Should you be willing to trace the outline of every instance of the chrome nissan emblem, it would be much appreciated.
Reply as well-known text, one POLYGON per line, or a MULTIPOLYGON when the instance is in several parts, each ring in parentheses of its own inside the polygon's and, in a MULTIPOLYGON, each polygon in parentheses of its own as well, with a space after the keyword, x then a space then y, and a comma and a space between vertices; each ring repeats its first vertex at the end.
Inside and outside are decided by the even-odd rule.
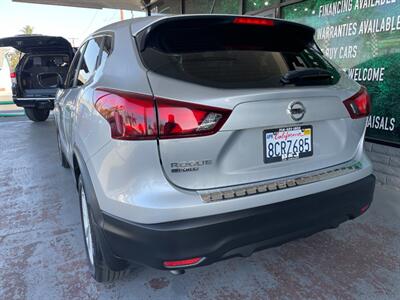
POLYGON ((291 102, 288 107, 287 112, 291 117, 294 121, 299 121, 304 117, 306 110, 304 106, 301 102, 297 101, 293 101, 295 102, 291 102))

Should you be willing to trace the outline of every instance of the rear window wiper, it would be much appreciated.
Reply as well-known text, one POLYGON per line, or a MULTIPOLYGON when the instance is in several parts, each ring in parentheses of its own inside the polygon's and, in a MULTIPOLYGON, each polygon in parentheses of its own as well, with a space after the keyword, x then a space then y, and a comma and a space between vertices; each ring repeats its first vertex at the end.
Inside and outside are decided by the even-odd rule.
POLYGON ((318 68, 307 68, 309 69, 296 70, 287 72, 286 74, 282 76, 280 80, 282 84, 307 85, 312 85, 331 84, 333 80, 334 76, 330 71, 324 69, 318 68))

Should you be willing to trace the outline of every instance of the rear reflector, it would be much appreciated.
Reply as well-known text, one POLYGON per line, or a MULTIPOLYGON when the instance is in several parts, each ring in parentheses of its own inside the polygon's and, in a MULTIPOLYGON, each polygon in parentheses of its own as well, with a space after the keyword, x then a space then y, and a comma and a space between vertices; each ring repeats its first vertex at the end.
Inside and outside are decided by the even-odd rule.
POLYGON ((195 257, 197 258, 192 258, 183 260, 169 261, 164 261, 163 263, 164 267, 169 268, 174 268, 185 267, 194 266, 198 264, 204 260, 204 257, 195 257))
POLYGON ((233 21, 234 24, 253 25, 270 26, 274 26, 274 21, 270 19, 259 18, 247 17, 236 17, 233 21))
POLYGON ((363 86, 360 91, 356 94, 343 102, 347 109, 352 119, 356 119, 365 117, 369 115, 371 110, 371 107, 370 98, 365 88, 363 86))
POLYGON ((16 77, 16 72, 12 72, 11 74, 10 72, 10 77, 11 79, 15 79, 16 77))
POLYGON ((158 138, 162 139, 192 137, 210 135, 216 133, 222 126, 230 115, 231 110, 178 101, 163 99, 154 99, 150 96, 108 89, 96 89, 95 94, 96 103, 95 106, 97 111, 107 120, 110 125, 112 138, 124 140, 134 140, 153 139, 158 138))

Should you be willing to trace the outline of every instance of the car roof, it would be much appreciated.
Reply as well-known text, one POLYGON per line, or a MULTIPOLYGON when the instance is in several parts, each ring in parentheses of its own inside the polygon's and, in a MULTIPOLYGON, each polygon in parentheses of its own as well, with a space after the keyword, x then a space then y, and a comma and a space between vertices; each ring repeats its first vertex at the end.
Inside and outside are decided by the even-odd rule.
POLYGON ((160 15, 156 16, 151 16, 135 18, 117 22, 110 24, 99 29, 95 31, 92 35, 95 35, 101 33, 105 31, 115 31, 121 28, 126 28, 124 27, 131 26, 133 30, 134 28, 133 32, 139 31, 151 24, 161 19, 163 19, 171 17, 173 17, 169 15, 160 15))

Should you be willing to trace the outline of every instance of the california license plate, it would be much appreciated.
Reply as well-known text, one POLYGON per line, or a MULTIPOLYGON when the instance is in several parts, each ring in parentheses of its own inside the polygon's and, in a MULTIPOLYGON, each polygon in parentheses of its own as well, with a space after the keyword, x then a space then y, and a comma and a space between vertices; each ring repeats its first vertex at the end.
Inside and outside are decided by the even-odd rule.
POLYGON ((289 160, 294 159, 298 159, 311 156, 313 155, 313 129, 311 125, 306 126, 302 126, 282 128, 272 129, 264 131, 264 162, 269 163, 289 160))

